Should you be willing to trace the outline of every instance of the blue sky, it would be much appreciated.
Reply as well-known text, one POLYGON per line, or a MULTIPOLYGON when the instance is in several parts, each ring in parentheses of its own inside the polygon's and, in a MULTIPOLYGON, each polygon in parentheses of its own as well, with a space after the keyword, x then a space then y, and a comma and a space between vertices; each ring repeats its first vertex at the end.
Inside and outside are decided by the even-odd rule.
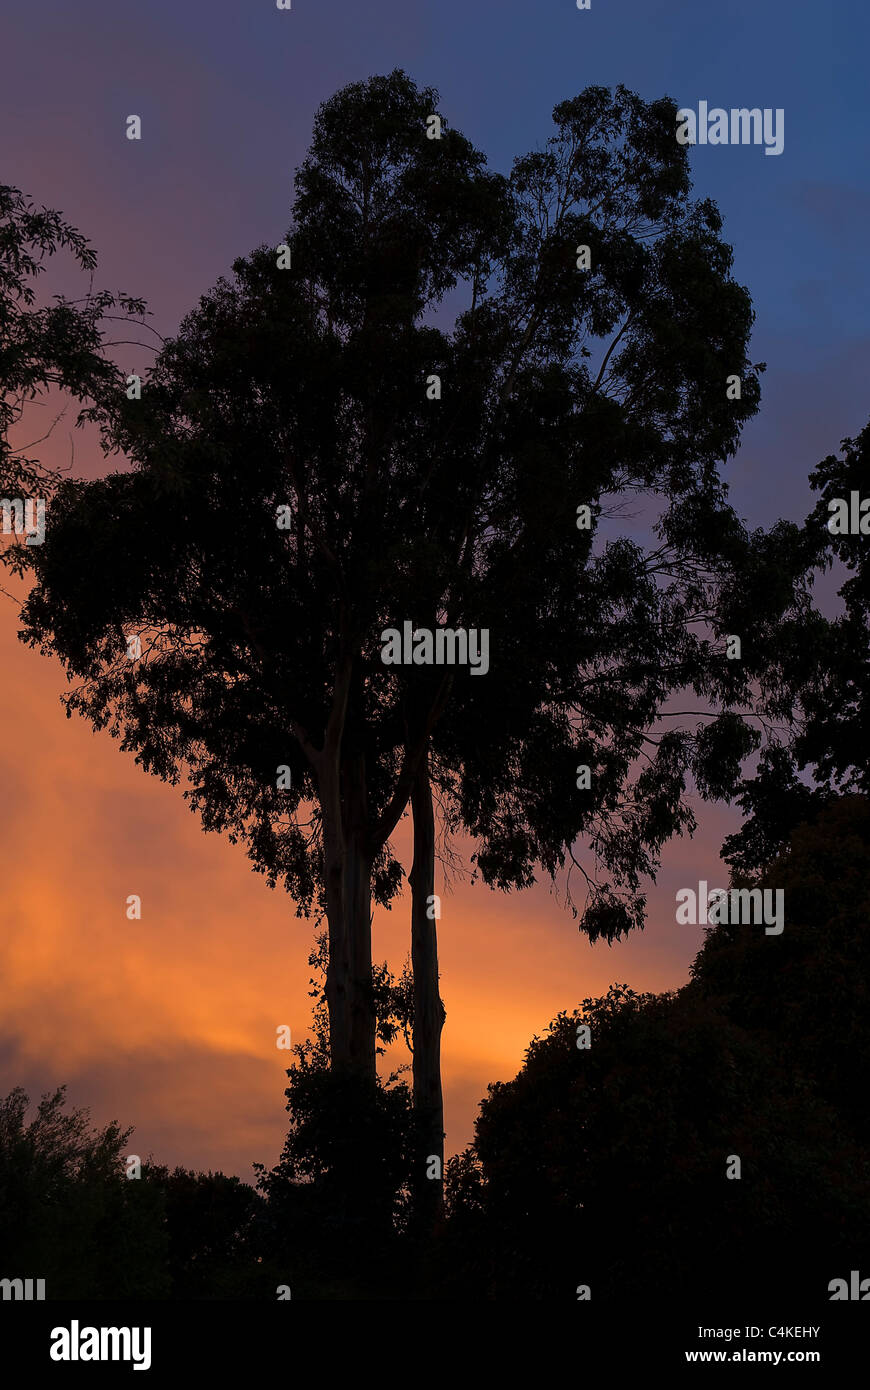
POLYGON ((419 0, 295 0, 289 12, 267 1, 152 0, 147 6, 86 0, 73 7, 50 0, 35 12, 28 0, 7 0, 3 27, 8 63, 0 98, 3 177, 62 207, 96 242, 105 278, 147 295, 164 333, 237 255, 280 234, 288 220, 293 169, 305 153, 316 106, 343 84, 400 66, 441 93, 442 111, 505 172, 513 156, 547 140, 553 104, 591 84, 626 85, 648 99, 667 93, 683 105, 783 107, 786 148, 770 157, 759 147, 696 147, 691 157, 697 193, 718 201, 739 279, 749 287, 758 313, 752 355, 768 363, 761 416, 746 430, 743 449, 730 474, 740 511, 759 523, 806 513, 808 469, 870 416, 866 231, 869 209, 866 68, 870 22, 866 8, 851 0, 733 0, 709 6, 686 0, 592 0, 591 11, 578 11, 573 0, 443 0, 436 5, 419 0), (140 146, 123 139, 123 119, 130 111, 142 115, 146 135, 140 146))

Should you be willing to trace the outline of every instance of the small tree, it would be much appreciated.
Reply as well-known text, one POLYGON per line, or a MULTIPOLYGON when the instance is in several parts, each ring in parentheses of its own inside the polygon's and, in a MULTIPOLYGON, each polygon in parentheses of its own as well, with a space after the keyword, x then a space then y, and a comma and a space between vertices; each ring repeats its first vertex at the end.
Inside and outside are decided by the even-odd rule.
POLYGON ((163 1297, 170 1290, 166 1271, 167 1243, 161 1194, 146 1182, 126 1178, 124 1158, 132 1129, 122 1130, 115 1121, 100 1129, 92 1127, 87 1109, 67 1109, 65 1086, 43 1096, 28 1122, 29 1097, 20 1086, 0 1101, 0 1245, 5 1277, 45 1278, 47 1298, 163 1297))

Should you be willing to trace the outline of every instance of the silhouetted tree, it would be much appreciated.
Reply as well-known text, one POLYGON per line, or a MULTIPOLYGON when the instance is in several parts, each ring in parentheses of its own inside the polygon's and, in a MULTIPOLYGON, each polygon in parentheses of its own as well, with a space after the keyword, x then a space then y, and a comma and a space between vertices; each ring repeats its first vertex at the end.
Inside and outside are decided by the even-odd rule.
POLYGON ((57 294, 49 304, 37 304, 37 283, 50 258, 61 250, 69 251, 82 271, 92 274, 98 261, 93 247, 57 211, 36 207, 30 198, 14 187, 0 184, 0 495, 36 492, 43 496, 61 476, 12 447, 8 432, 20 421, 27 406, 54 386, 66 390, 81 401, 93 400, 121 381, 119 370, 104 354, 104 321, 110 309, 120 308, 125 316, 145 314, 144 301, 122 294, 90 290, 75 302, 57 294))
POLYGON ((287 884, 303 910, 325 909, 331 937, 327 991, 333 1064, 371 1082, 375 1072, 369 900, 389 901, 401 879, 387 842, 409 796, 412 771, 401 768, 401 711, 389 708, 390 673, 369 651, 391 605, 389 577, 402 567, 423 453, 437 460, 440 440, 425 429, 425 371, 447 339, 414 323, 474 263, 485 265, 504 201, 502 180, 481 171, 482 159, 460 135, 447 131, 437 146, 425 138, 425 119, 436 97, 398 74, 354 87, 321 110, 311 154, 297 176, 292 273, 277 268, 275 251, 262 250, 235 265, 235 285, 219 284, 160 356, 141 402, 103 401, 109 436, 138 462, 136 472, 62 493, 29 619, 87 682, 70 704, 114 729, 148 769, 174 779, 189 769, 192 801, 207 826, 247 839, 256 867, 287 884), (91 586, 68 545, 80 506, 90 515, 94 565, 104 582, 91 586), (126 629, 142 634, 146 656, 134 667, 124 659, 126 629), (117 565, 126 576, 108 607, 103 585, 117 565), (276 509, 292 503, 293 531, 278 529, 276 509), (291 768, 292 787, 275 786, 279 764, 291 768), (352 164, 353 185, 345 189, 340 174, 352 164), (307 828, 296 813, 313 805, 307 828))
POLYGON ((724 857, 740 872, 754 873, 769 866, 786 845, 796 826, 815 821, 832 799, 844 791, 870 791, 870 567, 867 548, 870 520, 866 512, 852 516, 854 502, 866 501, 870 444, 870 424, 854 439, 843 439, 840 455, 828 455, 809 476, 820 499, 804 524, 800 542, 807 574, 823 574, 833 568, 842 578, 837 593, 844 610, 832 619, 817 611, 807 611, 797 623, 784 623, 769 644, 769 672, 794 710, 790 734, 764 753, 755 775, 742 783, 739 800, 747 818, 739 831, 725 840, 724 857))
POLYGON ((731 1299, 769 1294, 822 1304, 831 1278, 866 1263, 870 1250, 870 1168, 866 1114, 870 948, 866 927, 870 881, 870 807, 854 796, 825 809, 815 826, 799 830, 762 882, 785 890, 785 929, 780 937, 768 937, 756 926, 711 927, 686 987, 672 994, 640 995, 619 985, 572 1016, 560 1013, 544 1039, 534 1039, 517 1079, 488 1088, 470 1151, 450 1165, 450 1230, 437 1275, 458 1297, 477 1286, 489 1297, 574 1297, 576 1285, 589 1284, 594 1300, 731 1299), (725 1179, 729 1154, 741 1158, 741 1178, 725 1179), (583 1025, 590 1028, 589 1049, 577 1047, 583 1025))
POLYGON ((66 1108, 65 1086, 41 1098, 28 1122, 29 1098, 22 1088, 16 1088, 0 1102, 0 1256, 3 1277, 46 1279, 45 1298, 161 1298, 170 1290, 163 1203, 159 1191, 144 1180, 126 1178, 124 1155, 132 1129, 122 1130, 114 1121, 101 1130, 92 1127, 87 1109, 66 1108))
POLYGON ((727 504, 717 469, 758 404, 758 371, 746 357, 752 312, 747 292, 735 283, 715 206, 690 200, 686 150, 674 140, 675 104, 594 87, 554 110, 557 133, 544 152, 519 158, 509 180, 485 171, 483 157, 443 120, 440 140, 426 137, 438 95, 398 73, 347 87, 319 109, 310 154, 297 174, 293 226, 283 250, 260 248, 204 298, 159 356, 140 402, 104 392, 99 411, 108 444, 128 453, 135 470, 60 490, 48 540, 29 558, 37 577, 24 617, 24 638, 58 654, 78 684, 66 704, 118 737, 149 772, 190 785, 186 794, 206 827, 245 841, 255 867, 291 890, 301 911, 325 912, 330 936, 326 991, 332 1068, 374 1105, 377 1026, 371 944, 371 900, 388 905, 401 881, 389 839, 416 790, 412 919, 414 1080, 420 1121, 416 1187, 437 1201, 439 1184, 423 1183, 422 1166, 443 1151, 438 1044, 441 1021, 434 917, 422 910, 433 885, 431 788, 439 789, 448 827, 465 827, 480 841, 475 862, 486 880, 508 889, 562 868, 584 832, 616 886, 594 882, 582 928, 610 940, 644 920, 640 876, 654 869, 661 844, 693 820, 683 793, 688 769, 711 796, 729 788, 758 739, 738 709, 764 665, 764 635, 793 596, 794 533, 749 538, 727 504), (490 630, 490 673, 477 679, 466 666, 384 666, 381 632, 402 625, 490 630), (595 549, 597 526, 623 498, 642 494, 657 509, 657 539, 650 549, 625 537, 595 549), (719 719, 649 736, 670 692, 688 688, 721 707, 719 719), (426 316, 462 280, 471 303, 447 333, 426 316), (742 634, 744 662, 725 660, 723 636, 742 634), (592 768, 591 788, 577 792, 576 764, 592 768), (127 634, 141 637, 142 659, 127 659, 127 634), (725 391, 730 374, 743 380, 738 400, 725 391), (427 398, 433 376, 440 377, 445 399, 427 398))
POLYGON ((256 1259, 255 1234, 263 1222, 263 1202, 253 1188, 236 1177, 217 1172, 201 1173, 178 1166, 173 1169, 150 1160, 142 1165, 141 1181, 161 1195, 164 1227, 168 1242, 167 1268, 173 1299, 233 1298, 243 1296, 250 1290, 256 1259))
MULTIPOLYGON (((312 1036, 294 1047, 286 1094, 290 1125, 283 1152, 273 1169, 255 1162, 259 1189, 266 1197, 261 1244, 265 1264, 294 1288, 294 1298, 406 1297, 415 1277, 413 1252, 407 1240, 416 1140, 412 1096, 399 1071, 378 1080, 373 1094, 363 1094, 349 1082, 347 1075, 330 1069, 329 1028, 323 982, 327 964, 327 939, 321 934, 308 961, 315 969, 310 996, 315 1000, 312 1036), (368 1196, 364 1209, 355 1202, 353 1193, 361 1186, 368 1196), (354 1137, 353 1145, 347 1142, 348 1130, 354 1137)), ((398 982, 383 964, 373 974, 379 1055, 402 1032, 409 1046, 413 983, 407 969, 398 982)))
MULTIPOLYGON (((692 203, 685 154, 672 138, 673 108, 667 100, 648 104, 622 89, 592 88, 554 109, 555 133, 543 150, 516 160, 510 180, 516 230, 491 290, 458 319, 455 337, 489 373, 480 456, 492 466, 468 501, 457 562, 471 599, 465 606, 492 630, 489 675, 458 687, 420 750, 414 811, 415 1093, 428 1098, 433 1121, 424 1154, 441 1153, 438 1043, 442 1018, 432 911, 434 840, 430 787, 436 787, 446 828, 472 833, 476 866, 486 883, 505 889, 528 886, 540 869, 555 877, 576 867, 586 888, 579 926, 590 938, 612 940, 644 924, 643 876, 654 874, 663 842, 695 824, 687 780, 708 797, 728 796, 771 719, 789 723, 790 704, 768 669, 771 637, 802 626, 808 609, 806 544, 798 528, 780 523, 769 535, 748 533, 729 507, 717 467, 735 448, 742 424, 758 405, 757 370, 745 358, 752 313, 748 296, 730 277, 731 251, 720 241, 721 219, 711 202, 692 203), (627 496, 639 500, 649 536, 613 536, 627 496), (740 635, 741 659, 726 658, 726 635, 740 635), (739 401, 724 387, 733 372, 743 380, 739 401), (592 267, 578 272, 574 253, 587 249, 592 267), (577 863, 577 839, 593 851, 577 863)), ((438 571, 426 602, 432 538, 440 529, 427 494, 421 501, 418 554, 403 610, 430 624, 441 603, 438 571)), ((427 676, 409 668, 402 676, 411 690, 427 676)), ((457 509, 453 492, 440 501, 457 509)))
POLYGON ((780 1068, 810 1079, 816 1092, 835 1110, 841 1131, 845 1127, 865 1147, 870 1141, 870 1124, 864 1099, 870 1086, 870 931, 870 802, 864 794, 832 795, 823 807, 814 808, 812 823, 799 824, 791 833, 788 847, 760 874, 734 877, 735 884, 783 891, 785 924, 781 936, 767 937, 751 926, 725 923, 709 935, 692 969, 693 978, 703 992, 724 1002, 730 1018, 777 1050, 780 1068))

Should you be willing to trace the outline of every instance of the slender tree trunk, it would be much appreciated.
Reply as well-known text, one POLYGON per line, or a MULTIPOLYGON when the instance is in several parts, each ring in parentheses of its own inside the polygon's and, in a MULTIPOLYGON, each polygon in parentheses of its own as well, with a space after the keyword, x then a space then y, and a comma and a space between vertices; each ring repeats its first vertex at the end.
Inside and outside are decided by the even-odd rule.
POLYGON ((321 780, 329 950, 326 981, 330 1042, 329 1124, 332 1135, 329 1170, 332 1209, 342 1223, 349 1250, 385 1226, 386 1219, 378 1202, 377 1173, 370 1168, 377 1155, 370 1155, 371 1118, 376 1100, 376 1026, 372 980, 371 922, 371 854, 369 850, 364 759, 352 757, 333 761, 334 773, 325 772, 321 780))
POLYGON ((324 874, 329 946, 325 990, 329 1019, 330 1063, 333 1072, 351 1070, 351 1025, 352 985, 347 914, 345 909, 346 883, 346 860, 338 762, 331 759, 319 768, 319 788, 323 820, 324 874))
POLYGON ((355 1072, 373 1082, 376 1076, 376 1024, 372 983, 371 877, 372 861, 368 842, 369 832, 364 758, 358 754, 347 761, 342 773, 344 824, 344 907, 347 923, 351 985, 349 1020, 349 1048, 351 1064, 355 1072))
POLYGON ((364 758, 356 757, 346 760, 341 768, 325 762, 321 770, 320 787, 324 834, 324 866, 329 949, 325 989, 330 1025, 330 1059, 332 1071, 342 1071, 374 1082, 376 1074, 375 1032, 376 1028, 372 982, 371 889, 371 856, 368 844, 367 807, 364 758))
POLYGON ((413 1087, 419 1146, 416 1158, 416 1202, 418 1218, 422 1226, 430 1226, 440 1213, 443 1200, 444 1123, 440 1063, 440 1039, 445 1015, 439 992, 436 919, 434 911, 435 825, 427 752, 424 757, 415 780, 411 798, 414 841, 413 865, 409 879, 412 890, 412 961, 414 988, 413 1052, 413 1087), (437 1177, 426 1176, 437 1168, 437 1177))

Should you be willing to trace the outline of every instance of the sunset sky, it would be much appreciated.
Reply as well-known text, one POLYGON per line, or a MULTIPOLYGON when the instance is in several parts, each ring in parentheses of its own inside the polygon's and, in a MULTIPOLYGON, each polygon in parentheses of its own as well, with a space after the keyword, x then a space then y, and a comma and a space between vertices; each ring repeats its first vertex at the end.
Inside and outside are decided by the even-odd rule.
MULTIPOLYGON (((369 0, 295 0, 287 13, 268 0, 153 0, 148 4, 6 0, 0 22, 0 180, 61 211, 91 239, 99 254, 98 284, 144 296, 164 336, 237 257, 261 243, 278 244, 288 226, 294 168, 306 153, 316 106, 345 84, 402 66, 418 84, 438 87, 441 111, 501 169, 549 137, 553 105, 592 84, 625 85, 648 99, 670 94, 679 104, 784 108, 785 152, 771 158, 759 146, 695 148, 691 157, 696 193, 717 200, 735 256, 735 274, 750 290, 757 312, 751 359, 767 362, 761 410, 727 472, 737 510, 754 526, 806 515, 811 502, 807 472, 870 417, 866 68, 870 22, 866 6, 841 0, 835 13, 811 1, 594 0, 586 13, 571 0, 369 0), (143 118, 142 142, 124 138, 130 113, 143 118)), ((176 789, 149 778, 111 739, 64 715, 62 667, 16 641, 16 603, 0 595, 0 752, 3 890, 0 896, 0 1095, 21 1084, 34 1096, 61 1083, 96 1119, 137 1126, 128 1150, 166 1162, 251 1176, 250 1161, 275 1162, 283 1141, 286 1055, 275 1048, 275 1027, 287 1023, 299 1040, 308 1030, 311 923, 296 918, 291 901, 254 874, 242 850, 203 832, 176 789), (124 900, 134 892, 142 898, 142 922, 127 921, 124 900)), ((443 895, 440 949, 447 1022, 443 1039, 448 1152, 464 1147, 486 1084, 515 1075, 532 1034, 615 980, 646 990, 683 984, 703 930, 674 924, 674 893, 701 878, 725 883, 717 849, 738 818, 726 808, 706 806, 695 839, 669 845, 644 932, 614 947, 591 946, 546 886, 510 898, 460 882, 443 895)), ((407 905, 375 916, 375 956, 399 972, 410 945, 407 905)), ((91 435, 76 435, 74 471, 93 477, 108 467, 91 435)), ((41 453, 51 463, 70 458, 70 430, 63 421, 41 453)), ((131 348, 117 359, 132 370, 145 359, 131 348)), ((396 843, 409 867, 405 832, 396 843)))

